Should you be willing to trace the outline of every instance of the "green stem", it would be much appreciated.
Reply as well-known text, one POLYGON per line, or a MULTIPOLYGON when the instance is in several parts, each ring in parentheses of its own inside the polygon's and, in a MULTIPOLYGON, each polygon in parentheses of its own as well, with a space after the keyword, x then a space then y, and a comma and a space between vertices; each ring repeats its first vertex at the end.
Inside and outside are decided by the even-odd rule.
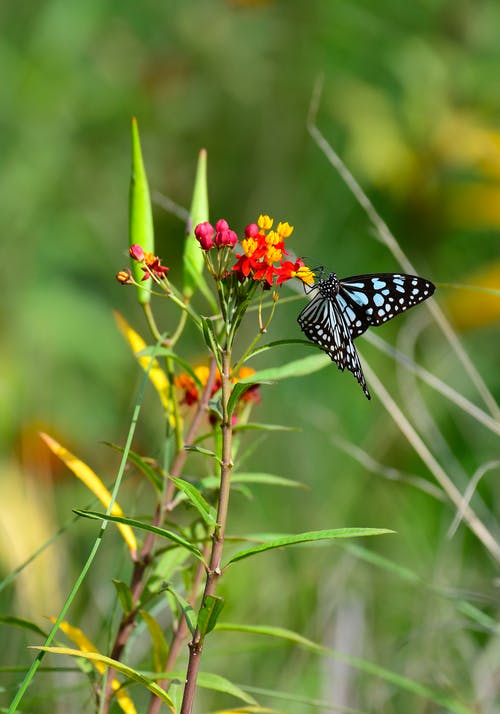
MULTIPOLYGON (((232 390, 231 375, 231 352, 227 344, 222 355, 222 413, 223 417, 221 425, 222 439, 222 451, 221 476, 217 517, 217 522, 212 535, 212 545, 209 564, 204 591, 201 603, 201 609, 206 601, 207 597, 215 594, 218 582, 221 575, 221 566, 229 503, 232 464, 232 429, 231 420, 228 410, 228 402, 232 390)), ((189 658, 186 677, 186 682, 180 714, 191 714, 193 706, 201 655, 203 648, 204 640, 198 628, 197 628, 189 645, 189 658)))
POLYGON ((264 334, 266 334, 268 328, 273 318, 277 302, 277 300, 273 300, 271 304, 271 312, 267 321, 259 330, 259 331, 233 369, 233 374, 236 375, 239 370, 260 340, 264 334))

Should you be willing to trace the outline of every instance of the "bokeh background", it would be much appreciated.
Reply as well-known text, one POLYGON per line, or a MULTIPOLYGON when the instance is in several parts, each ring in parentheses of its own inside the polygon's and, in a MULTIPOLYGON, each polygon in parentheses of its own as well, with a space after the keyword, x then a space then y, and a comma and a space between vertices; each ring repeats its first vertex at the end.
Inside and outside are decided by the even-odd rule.
MULTIPOLYGON (((138 330, 147 333, 132 290, 118 286, 113 275, 126 264, 131 115, 138 117, 144 157, 155 200, 156 249, 175 274, 179 270, 185 229, 180 218, 165 208, 165 198, 188 207, 199 149, 207 148, 212 219, 224 216, 239 230, 263 212, 295 225, 295 251, 344 275, 399 269, 352 195, 307 133, 306 120, 314 83, 324 77, 317 124, 363 186, 418 271, 438 284, 437 299, 493 395, 499 395, 498 296, 445 286, 451 283, 500 287, 500 6, 496 0, 428 0, 421 2, 338 0, 114 2, 43 0, 35 4, 22 1, 0 5, 0 228, 2 237, 1 382, 0 572, 4 578, 64 525, 63 534, 0 593, 1 613, 32 619, 45 629, 74 582, 97 530, 93 523, 72 522, 72 508, 87 506, 90 495, 40 444, 38 430, 49 431, 111 484, 118 460, 102 441, 124 442, 140 378, 136 364, 117 329, 112 310, 119 309, 138 330)), ((412 583, 337 545, 272 552, 230 570, 223 586, 227 620, 282 626, 443 691, 483 714, 498 712, 498 635, 456 606, 459 595, 493 619, 498 602, 497 564, 463 525, 450 537, 454 511, 428 471, 376 398, 369 404, 351 375, 331 369, 264 389, 254 417, 300 427, 300 433, 275 435, 259 446, 245 466, 303 481, 307 492, 255 487, 252 500, 234 495, 231 532, 294 532, 344 526, 387 526, 398 533, 362 544, 372 552, 409 569, 423 580, 412 583)), ((370 675, 272 641, 227 634, 211 639, 203 666, 243 684, 290 693, 290 701, 259 694, 260 702, 292 713, 352 708, 366 712, 441 712, 445 709, 370 675)), ((418 382, 363 340, 359 349, 390 389, 461 492, 479 468, 488 463, 472 503, 492 534, 499 536, 498 441, 490 431, 418 382)), ((487 409, 424 306, 377 333, 411 355, 482 408, 487 409)), ((110 636, 107 624, 115 595, 110 577, 126 578, 128 564, 118 535, 111 531, 69 617, 105 650, 110 636)), ((22 710, 46 712, 93 711, 91 692, 80 675, 39 673, 22 710)), ((29 665, 36 636, 2 624, 3 699, 8 704, 21 675, 4 668, 29 665)), ((152 392, 147 395, 137 435, 136 451, 157 455, 162 445, 161 411, 152 392)), ((298 337, 298 302, 284 304, 273 324, 272 339, 298 337)), ((149 512, 148 487, 129 480, 120 499, 135 515, 149 512)), ((185 356, 198 364, 205 359, 202 344, 189 332, 184 343, 185 356)), ((204 693, 199 712, 230 706, 229 697, 204 693)), ((305 355, 299 348, 278 353, 255 367, 305 355)), ((139 666, 145 650, 130 662, 139 666)))

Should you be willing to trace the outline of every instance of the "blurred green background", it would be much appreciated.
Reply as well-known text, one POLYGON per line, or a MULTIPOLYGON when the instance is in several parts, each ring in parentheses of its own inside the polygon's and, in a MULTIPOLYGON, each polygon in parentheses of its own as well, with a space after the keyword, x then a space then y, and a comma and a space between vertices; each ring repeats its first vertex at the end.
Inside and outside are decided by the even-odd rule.
MULTIPOLYGON (((145 163, 154 196, 157 250, 177 280, 184 237, 184 223, 161 205, 165 196, 184 207, 189 205, 198 151, 207 148, 212 219, 223 216, 239 231, 262 212, 294 224, 293 248, 313 265, 324 264, 342 276, 400 268, 375 235, 364 213, 307 133, 306 118, 314 84, 320 75, 325 79, 317 123, 360 182, 420 273, 437 283, 476 283, 499 289, 500 169, 500 4, 495 0, 427 0, 417 3, 336 0, 115 2, 45 0, 0 5, 0 227, 4 247, 1 313, 1 574, 5 576, 90 500, 85 488, 49 457, 36 432, 45 428, 111 483, 118 460, 100 441, 124 442, 141 375, 113 320, 116 308, 144 335, 148 335, 132 290, 119 286, 113 275, 127 264, 127 209, 130 160, 130 117, 138 117, 145 163)), ((498 712, 498 636, 456 607, 457 592, 494 619, 498 600, 497 565, 464 525, 449 538, 454 511, 445 495, 425 492, 401 473, 433 483, 433 478, 376 398, 369 404, 351 375, 332 367, 309 377, 265 388, 254 418, 299 426, 300 434, 278 434, 259 446, 246 467, 301 480, 311 489, 295 492, 256 487, 252 501, 235 494, 230 525, 231 532, 294 532, 344 526, 379 526, 398 531, 363 545, 449 592, 449 599, 367 563, 345 548, 329 546, 270 553, 229 571, 223 585, 227 620, 283 626, 446 692, 483 714, 498 712), (339 437, 368 455, 372 471, 339 447, 339 437)), ((203 666, 244 684, 290 692, 292 702, 261 695, 260 702, 294 713, 323 710, 299 701, 299 695, 366 712, 438 712, 447 710, 367 675, 281 644, 226 634, 210 640, 203 666)), ((360 339, 358 348, 395 395, 450 478, 462 492, 477 469, 490 463, 471 503, 488 528, 498 538, 498 443, 491 432, 426 387, 420 387, 388 357, 360 339)), ((46 628, 79 572, 97 527, 79 521, 0 595, 0 611, 29 618, 46 628)), ((493 394, 499 395, 498 297, 441 286, 436 299, 454 322, 461 340, 493 394)), ((482 408, 480 397, 424 307, 376 333, 404 350, 482 408)), ((117 533, 110 532, 69 618, 105 649, 108 641, 107 620, 115 596, 110 577, 126 577, 128 565, 117 533)), ((39 674, 22 711, 92 711, 92 697, 81 676, 39 674)), ((136 451, 157 455, 162 445, 161 410, 150 390, 136 437, 136 451)), ((2 667, 29 665, 32 655, 25 645, 39 641, 2 624, 2 667)), ((273 323, 272 339, 298 337, 299 302, 283 305, 273 323)), ((129 480, 119 500, 137 514, 149 512, 148 488, 129 480)), ((183 342, 184 355, 197 364, 206 358, 195 333, 183 342)), ((203 694, 199 712, 230 705, 229 697, 203 694)), ((22 674, 3 673, 6 704, 22 674)), ((305 355, 300 348, 273 353, 276 361, 305 355)), ((144 666, 145 639, 130 663, 144 666)))

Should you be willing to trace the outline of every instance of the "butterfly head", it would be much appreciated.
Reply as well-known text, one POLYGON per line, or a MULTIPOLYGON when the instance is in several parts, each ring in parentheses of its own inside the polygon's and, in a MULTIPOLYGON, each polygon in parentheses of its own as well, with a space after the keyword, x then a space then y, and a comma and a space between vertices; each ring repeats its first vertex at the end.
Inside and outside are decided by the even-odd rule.
POLYGON ((335 298, 339 291, 340 284, 336 274, 331 272, 327 277, 318 281, 316 285, 321 296, 327 299, 331 299, 335 298))

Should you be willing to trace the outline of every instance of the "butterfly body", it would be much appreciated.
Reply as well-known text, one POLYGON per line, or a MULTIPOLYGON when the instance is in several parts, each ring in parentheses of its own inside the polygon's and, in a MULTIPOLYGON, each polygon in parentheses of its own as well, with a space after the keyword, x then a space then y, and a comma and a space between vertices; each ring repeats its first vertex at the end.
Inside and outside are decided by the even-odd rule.
POLYGON ((341 372, 346 368, 354 374, 368 399, 371 398, 366 383, 357 351, 353 343, 354 339, 362 334, 371 326, 379 326, 404 311, 428 298, 434 293, 435 287, 431 282, 421 277, 396 273, 385 273, 361 275, 338 280, 336 273, 331 273, 325 278, 321 277, 307 292, 316 291, 316 295, 302 311, 297 318, 300 326, 306 337, 320 346, 337 365, 341 372))

